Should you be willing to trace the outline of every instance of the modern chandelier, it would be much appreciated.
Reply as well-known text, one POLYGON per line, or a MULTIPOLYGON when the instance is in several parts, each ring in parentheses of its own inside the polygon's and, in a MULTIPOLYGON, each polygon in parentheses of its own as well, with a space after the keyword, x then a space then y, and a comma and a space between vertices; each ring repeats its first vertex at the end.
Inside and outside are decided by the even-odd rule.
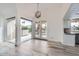
POLYGON ((39 11, 39 3, 37 3, 37 11, 35 12, 35 16, 36 18, 40 18, 41 16, 41 11, 39 11))

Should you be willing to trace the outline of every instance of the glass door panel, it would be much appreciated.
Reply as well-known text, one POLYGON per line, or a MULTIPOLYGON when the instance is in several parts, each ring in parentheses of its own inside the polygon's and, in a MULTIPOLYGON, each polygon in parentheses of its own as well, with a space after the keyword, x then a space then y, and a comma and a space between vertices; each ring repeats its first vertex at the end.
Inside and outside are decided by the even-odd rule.
POLYGON ((35 22, 35 38, 40 38, 40 22, 35 22))
POLYGON ((47 22, 45 21, 38 21, 40 22, 35 22, 35 38, 46 39, 47 35, 47 22))
POLYGON ((47 22, 45 21, 41 21, 41 38, 45 39, 47 36, 47 22))
POLYGON ((31 39, 32 37, 32 21, 27 20, 25 19, 21 19, 21 23, 20 21, 21 27, 21 42, 24 42, 31 39))
POLYGON ((11 43, 15 43, 15 25, 16 21, 15 23, 15 18, 10 18, 12 19, 7 19, 7 26, 6 24, 7 28, 7 40, 6 41, 11 43))

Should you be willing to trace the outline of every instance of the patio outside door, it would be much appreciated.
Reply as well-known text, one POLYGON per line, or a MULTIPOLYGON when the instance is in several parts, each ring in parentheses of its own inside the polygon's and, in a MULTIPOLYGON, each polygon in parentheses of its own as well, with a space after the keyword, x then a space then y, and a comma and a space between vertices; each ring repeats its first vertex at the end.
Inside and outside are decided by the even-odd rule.
POLYGON ((47 36, 47 22, 45 21, 38 21, 40 22, 35 22, 35 38, 44 39, 46 40, 47 36))
POLYGON ((6 19, 6 40, 4 41, 15 44, 15 27, 16 29, 15 24, 16 22, 15 17, 11 17, 11 18, 6 19))
POLYGON ((11 17, 11 18, 6 19, 6 21, 5 21, 5 30, 4 31, 5 31, 5 40, 6 42, 13 43, 15 46, 20 45, 20 43, 22 43, 22 42, 26 42, 27 40, 30 40, 32 38, 32 21, 28 19, 23 18, 22 17, 20 18, 19 22, 16 22, 16 18, 15 17, 11 17), (18 25, 16 25, 17 23, 18 25), (20 27, 20 28, 17 27, 20 27), (20 29, 20 28, 22 28, 20 29))
POLYGON ((21 30, 21 40, 19 41, 24 42, 25 42, 31 39, 32 37, 32 21, 28 19, 23 18, 22 16, 20 20, 21 30))

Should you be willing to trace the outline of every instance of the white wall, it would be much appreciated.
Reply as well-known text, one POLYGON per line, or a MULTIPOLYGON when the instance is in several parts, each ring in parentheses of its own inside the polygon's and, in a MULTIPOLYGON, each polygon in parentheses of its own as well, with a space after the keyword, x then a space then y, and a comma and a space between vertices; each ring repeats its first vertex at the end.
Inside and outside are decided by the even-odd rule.
POLYGON ((1 42, 4 38, 5 33, 4 33, 6 29, 5 30, 4 25, 6 23, 4 23, 6 19, 7 18, 11 17, 16 16, 16 4, 11 4, 5 3, 1 3, 0 6, 0 40, 1 42))
POLYGON ((26 18, 31 19, 34 21, 42 20, 46 20, 48 25, 47 24, 48 28, 48 38, 50 41, 54 41, 63 42, 63 18, 68 9, 70 5, 71 4, 61 4, 57 3, 59 4, 47 3, 43 3, 42 5, 42 2, 39 6, 39 10, 40 10, 42 15, 41 16, 39 19, 36 19, 34 15, 36 10, 37 10, 36 6, 37 8, 36 4, 17 4, 17 8, 19 9, 17 9, 19 18, 21 16, 26 18))
POLYGON ((29 3, 31 4, 27 3, 20 3, 22 4, 18 3, 20 4, 16 4, 17 10, 17 16, 19 17, 23 17, 28 19, 33 20, 35 11, 36 9, 36 4, 29 3))
MULTIPOLYGON (((57 3, 58 4, 54 3, 56 4, 50 3, 42 3, 44 4, 41 3, 39 7, 42 15, 41 16, 39 19, 35 18, 35 13, 37 9, 36 7, 38 6, 36 6, 37 4, 30 3, 29 5, 29 3, 25 4, 24 3, 22 4, 0 4, 0 8, 1 6, 0 11, 1 11, 0 14, 4 17, 2 18, 12 17, 10 16, 15 16, 16 15, 18 17, 24 17, 31 20, 36 21, 42 20, 46 20, 47 22, 48 30, 47 28, 48 31, 47 36, 49 37, 47 37, 49 41, 53 41, 62 42, 63 43, 65 41, 63 37, 64 37, 63 34, 64 36, 63 30, 64 26, 63 28, 63 18, 68 9, 70 5, 71 4, 63 4, 59 3, 61 4, 57 3), (2 7, 3 6, 5 7, 2 7)), ((70 41, 69 43, 71 43, 70 41)))
POLYGON ((5 18, 16 16, 16 4, 12 3, 14 4, 10 3, 4 3, 0 4, 0 15, 4 17, 5 18))
POLYGON ((48 37, 50 41, 52 41, 63 42, 63 18, 70 5, 71 4, 51 4, 50 6, 52 7, 49 7, 48 11, 49 11, 47 15, 48 23, 48 37))
POLYGON ((3 31, 2 33, 3 29, 3 20, 4 18, 0 16, 0 42, 2 42, 3 36, 3 31))

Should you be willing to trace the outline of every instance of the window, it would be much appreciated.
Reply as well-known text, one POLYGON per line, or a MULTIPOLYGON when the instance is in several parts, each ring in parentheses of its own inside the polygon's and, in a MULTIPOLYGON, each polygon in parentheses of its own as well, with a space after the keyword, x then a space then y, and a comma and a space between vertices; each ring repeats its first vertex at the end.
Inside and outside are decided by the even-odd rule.
POLYGON ((71 31, 74 32, 79 33, 79 20, 72 20, 71 23, 71 31))

